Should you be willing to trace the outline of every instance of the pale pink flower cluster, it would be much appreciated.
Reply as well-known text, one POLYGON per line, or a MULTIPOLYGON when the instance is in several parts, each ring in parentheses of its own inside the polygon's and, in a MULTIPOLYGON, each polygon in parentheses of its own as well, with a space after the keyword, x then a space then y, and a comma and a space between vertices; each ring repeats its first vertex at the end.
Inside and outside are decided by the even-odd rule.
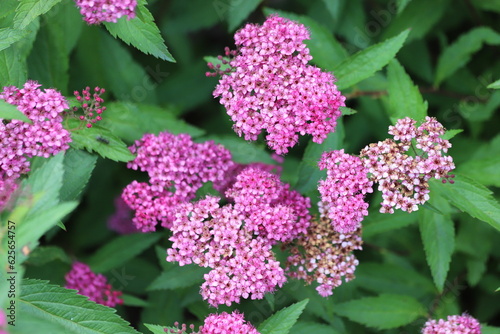
POLYGON ((65 288, 78 290, 78 294, 86 296, 91 300, 97 303, 114 308, 117 304, 121 304, 124 302, 120 297, 123 292, 113 290, 110 284, 107 283, 106 277, 101 274, 95 274, 88 265, 80 262, 74 262, 71 270, 65 276, 66 283, 65 288))
POLYGON ((289 277, 305 280, 306 284, 311 284, 315 281, 318 285, 316 290, 323 297, 327 297, 333 294, 333 289, 341 285, 343 281, 349 281, 354 279, 354 272, 359 262, 354 255, 353 251, 362 249, 361 229, 356 230, 354 233, 340 233, 333 230, 331 220, 326 216, 327 212, 323 205, 320 202, 321 217, 318 219, 313 219, 309 228, 307 234, 299 237, 290 251, 291 253, 287 260, 286 272, 289 277))
POLYGON ((193 142, 190 136, 186 134, 175 135, 167 132, 163 132, 157 135, 147 133, 130 148, 131 152, 137 155, 135 159, 128 163, 128 168, 147 172, 149 176, 149 183, 134 181, 125 188, 122 194, 123 199, 131 209, 136 211, 133 220, 137 228, 144 232, 154 231, 157 224, 169 228, 174 218, 173 214, 178 204, 195 199, 196 191, 209 181, 216 183, 224 180, 226 172, 233 167, 230 152, 221 145, 216 144, 212 141, 197 143, 193 142))
POLYGON ((372 183, 368 178, 367 171, 359 157, 346 154, 343 149, 329 152, 324 152, 318 164, 321 170, 327 169, 327 178, 324 180, 320 180, 318 188, 321 195, 321 200, 327 208, 327 217, 331 219, 333 228, 340 233, 351 233, 357 230, 361 226, 361 222, 368 213, 368 203, 364 201, 365 194, 373 192, 372 183))
POLYGON ((339 107, 344 106, 345 97, 341 95, 334 83, 335 79, 333 75, 307 63, 312 59, 304 40, 309 39, 309 33, 304 25, 276 16, 269 16, 262 26, 251 24, 247 25, 235 34, 235 43, 239 48, 235 51, 226 50, 226 55, 235 57, 229 62, 230 70, 221 71, 216 69, 222 76, 214 92, 214 97, 220 97, 220 103, 224 105, 228 114, 234 123, 233 127, 236 133, 248 140, 256 140, 262 130, 267 131, 266 139, 269 147, 279 154, 284 154, 298 142, 298 135, 312 134, 314 142, 321 143, 335 128, 337 119, 341 114, 339 107))
POLYGON ((262 299, 265 293, 274 291, 277 286, 282 286, 286 280, 284 273, 272 251, 272 245, 279 241, 289 241, 308 227, 310 217, 307 210, 310 205, 309 200, 290 190, 278 181, 277 176, 261 170, 248 168, 238 175, 236 182, 226 193, 226 197, 234 199, 234 204, 230 203, 220 207, 218 197, 208 197, 195 203, 186 203, 179 206, 171 229, 174 235, 170 238, 173 247, 167 250, 167 262, 177 261, 181 266, 192 263, 213 269, 205 277, 201 290, 202 296, 213 306, 224 304, 230 305, 234 302, 239 302, 241 298, 262 299))
MULTIPOLYGON (((235 311, 230 314, 225 312, 218 314, 211 314, 204 320, 204 324, 200 326, 199 331, 195 332, 194 329, 194 325, 190 325, 191 334, 260 334, 253 326, 245 321, 243 315, 237 311, 235 311)), ((183 323, 179 329, 179 324, 175 323, 176 329, 165 329, 165 333, 176 334, 182 334, 187 333, 187 326, 183 323)))
POLYGON ((119 195, 114 201, 115 211, 113 215, 109 217, 107 223, 107 227, 112 230, 119 234, 128 234, 140 232, 134 224, 132 220, 133 212, 122 198, 119 195))
POLYGON ((123 16, 127 16, 128 21, 129 20, 135 17, 135 11, 137 4, 137 0, 75 0, 76 6, 80 8, 80 13, 88 24, 99 24, 103 22, 117 22, 118 19, 123 16))
MULTIPOLYGON (((389 126, 389 133, 393 135, 395 139, 390 139, 367 146, 361 151, 360 156, 370 175, 371 180, 378 183, 378 188, 382 193, 383 201, 379 212, 386 213, 393 213, 395 208, 410 212, 418 210, 418 205, 425 203, 429 198, 429 186, 428 181, 432 178, 448 180, 454 176, 449 174, 455 167, 452 157, 445 154, 451 146, 450 141, 440 138, 445 132, 444 128, 435 118, 427 117, 420 127, 416 127, 416 121, 408 118, 398 120, 395 126, 389 126)), ((453 179, 448 182, 453 183, 453 179)))
POLYGON ((47 158, 69 148, 68 144, 71 140, 69 132, 62 127, 62 114, 69 106, 63 95, 54 89, 39 90, 41 85, 34 81, 27 81, 22 89, 12 86, 4 87, 0 94, 0 98, 13 105, 17 106, 18 110, 28 117, 32 123, 27 123, 20 120, 6 120, 0 119, 0 210, 4 207, 11 194, 17 187, 16 181, 21 175, 29 172, 30 163, 27 159, 36 156, 47 158))
POLYGON ((469 315, 465 313, 461 315, 456 315, 448 316, 447 320, 441 319, 437 320, 428 320, 425 324, 421 334, 481 334, 481 326, 478 320, 469 315))

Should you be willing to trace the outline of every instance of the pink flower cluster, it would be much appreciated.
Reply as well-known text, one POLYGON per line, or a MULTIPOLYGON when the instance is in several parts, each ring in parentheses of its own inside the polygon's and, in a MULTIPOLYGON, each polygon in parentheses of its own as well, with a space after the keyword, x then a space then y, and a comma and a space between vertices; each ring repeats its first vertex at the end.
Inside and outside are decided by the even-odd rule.
POLYGON ((155 231, 155 226, 159 223, 164 227, 169 228, 174 220, 174 211, 179 204, 194 199, 197 191, 205 183, 210 181, 215 183, 224 181, 226 172, 233 167, 230 152, 221 145, 217 145, 212 141, 197 143, 193 142, 190 136, 186 134, 175 135, 167 132, 163 132, 157 135, 147 133, 130 148, 131 152, 137 155, 135 159, 128 163, 128 168, 147 172, 149 176, 149 183, 134 181, 125 188, 122 194, 123 199, 131 209, 136 211, 133 221, 138 229, 144 232, 155 231))
POLYGON ((409 212, 418 210, 418 205, 426 202, 429 198, 429 188, 428 181, 432 178, 440 179, 444 178, 443 182, 452 177, 449 173, 455 168, 452 157, 444 155, 451 146, 450 141, 440 138, 445 132, 444 128, 435 118, 427 117, 420 127, 416 127, 416 121, 407 117, 398 121, 395 126, 389 126, 389 133, 393 135, 395 139, 390 139, 367 146, 360 153, 363 163, 371 175, 370 179, 378 184, 378 188, 382 193, 383 201, 379 212, 386 213, 394 213, 394 208, 409 212))
POLYGON ((125 15, 129 20, 135 17, 135 9, 137 5, 137 0, 75 0, 76 6, 80 8, 80 12, 84 19, 89 24, 99 24, 103 22, 117 22, 117 19, 125 15))
MULTIPOLYGON (((246 323, 242 314, 235 311, 230 314, 224 312, 220 314, 211 314, 204 320, 204 324, 200 327, 198 332, 194 332, 194 325, 190 326, 192 334, 261 334, 250 324, 246 323)), ((184 323, 179 329, 179 324, 175 323, 176 329, 165 329, 165 333, 178 334, 187 333, 187 327, 184 323)))
POLYGON ((92 272, 89 266, 80 262, 74 262, 71 270, 65 276, 66 283, 65 287, 68 289, 73 289, 78 290, 78 294, 86 296, 91 300, 97 303, 114 308, 117 304, 122 304, 123 300, 119 297, 122 295, 122 291, 114 291, 111 286, 107 281, 106 277, 101 274, 96 274, 92 272))
POLYGON ((291 254, 287 260, 287 265, 286 269, 287 275, 293 278, 305 280, 306 284, 311 284, 315 281, 319 284, 316 289, 321 296, 327 297, 333 294, 333 289, 341 285, 343 278, 346 282, 354 279, 354 272, 359 262, 352 252, 358 250, 362 249, 361 229, 356 230, 354 233, 344 234, 332 230, 332 222, 328 217, 324 206, 320 203, 321 216, 319 220, 313 219, 306 235, 300 236, 291 249, 291 254))
POLYGON ((286 280, 283 270, 275 258, 271 247, 278 241, 289 241, 294 238, 308 227, 310 217, 307 210, 310 205, 309 200, 292 191, 278 181, 276 176, 261 170, 248 168, 238 175, 236 182, 226 193, 226 197, 234 199, 234 204, 227 204, 221 207, 218 203, 220 199, 216 197, 208 197, 195 203, 187 203, 180 205, 176 213, 172 228, 173 235, 170 239, 173 243, 171 248, 167 250, 167 262, 177 261, 181 266, 192 263, 213 269, 205 277, 205 281, 201 288, 201 294, 213 307, 222 304, 230 305, 234 302, 239 302, 241 298, 261 299, 265 293, 274 291, 276 286, 282 286, 286 280))
MULTIPOLYGON (((87 128, 93 127, 91 126, 98 121, 102 120, 102 114, 107 108, 100 105, 104 102, 104 99, 100 96, 105 92, 104 88, 94 87, 94 92, 91 96, 90 87, 86 87, 82 92, 82 96, 78 91, 74 91, 74 94, 78 102, 82 103, 82 108, 84 115, 80 115, 78 118, 82 121, 85 121, 87 128)), ((73 112, 77 111, 79 107, 73 107, 73 112)))
POLYGON ((327 217, 331 219, 334 229, 340 233, 351 233, 357 230, 360 226, 361 221, 368 215, 368 204, 364 200, 365 194, 373 192, 372 183, 368 178, 367 171, 359 157, 347 154, 342 150, 323 153, 318 165, 321 170, 327 169, 327 176, 326 180, 320 180, 318 188, 321 195, 321 200, 328 209, 327 217))
POLYGON ((8 334, 8 332, 6 330, 7 325, 7 321, 6 316, 3 310, 0 310, 0 334, 8 334))
POLYGON ((32 123, 28 123, 18 120, 6 120, 0 119, 0 210, 4 207, 11 194, 17 187, 15 180, 29 171, 30 164, 27 159, 36 156, 47 158, 69 148, 68 144, 71 140, 69 132, 62 127, 62 114, 68 107, 66 99, 56 89, 47 89, 43 91, 39 89, 41 85, 34 81, 27 81, 22 89, 13 86, 5 87, 0 94, 0 98, 13 105, 17 106, 18 110, 28 117, 32 123))
POLYGON ((447 320, 441 319, 437 320, 428 320, 425 324, 422 330, 422 334, 446 334, 450 333, 457 334, 481 334, 481 327, 479 322, 474 318, 469 315, 464 313, 464 314, 460 316, 458 315, 448 316, 447 320))
POLYGON ((339 107, 344 106, 345 97, 341 95, 334 83, 335 79, 333 75, 307 63, 312 58, 306 45, 303 41, 309 38, 309 33, 304 25, 276 16, 270 16, 261 26, 252 24, 247 25, 235 34, 235 43, 239 49, 235 51, 226 50, 226 56, 235 56, 229 63, 231 70, 221 71, 216 69, 222 76, 214 92, 214 97, 220 97, 220 103, 224 105, 234 124, 233 128, 239 136, 244 135, 246 140, 256 140, 262 130, 267 131, 266 139, 269 146, 279 154, 284 154, 298 142, 298 135, 311 134, 315 143, 321 143, 335 127, 337 118, 341 115, 339 107))
POLYGON ((115 209, 115 213, 108 219, 107 224, 108 228, 120 234, 128 234, 140 232, 134 224, 132 220, 133 211, 129 207, 124 200, 120 197, 116 197, 114 201, 115 209))

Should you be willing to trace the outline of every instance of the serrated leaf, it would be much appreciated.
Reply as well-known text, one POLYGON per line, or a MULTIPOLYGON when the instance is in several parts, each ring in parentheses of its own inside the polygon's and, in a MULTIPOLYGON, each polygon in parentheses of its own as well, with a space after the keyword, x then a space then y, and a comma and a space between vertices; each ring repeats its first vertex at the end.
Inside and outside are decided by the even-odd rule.
POLYGON ((331 31, 330 31, 324 26, 307 16, 303 16, 288 12, 269 8, 264 8, 264 15, 270 15, 275 13, 282 17, 299 22, 306 26, 310 34, 311 39, 304 41, 310 50, 310 53, 313 58, 311 62, 328 71, 333 71, 335 76, 338 78, 337 72, 335 72, 337 65, 348 57, 348 53, 339 41, 337 41, 331 31))
POLYGON ((86 263, 96 272, 105 272, 123 265, 124 263, 138 255, 148 248, 161 238, 161 234, 157 233, 137 233, 133 234, 125 235, 117 237, 98 250, 86 263))
POLYGON ((385 41, 371 46, 364 50, 358 52, 342 62, 335 67, 334 73, 338 80, 337 85, 340 90, 348 88, 365 79, 370 77, 376 72, 382 68, 390 62, 401 48, 409 33, 409 30, 405 30, 398 35, 385 41))
POLYGON ((157 290, 171 290, 179 288, 183 288, 195 285, 203 282, 203 275, 209 272, 209 268, 200 267, 194 264, 183 266, 177 266, 163 272, 151 283, 147 289, 148 291, 157 290))
POLYGON ((247 0, 243 1, 239 0, 231 0, 229 5, 228 20, 229 27, 229 31, 233 31, 253 12, 263 0, 247 0))
POLYGON ((258 328, 258 332, 262 334, 288 334, 293 325, 297 322, 297 320, 303 311, 310 299, 306 299, 285 308, 277 312, 267 319, 260 324, 258 328))
POLYGON ((28 279, 24 279, 21 286, 20 296, 17 305, 17 314, 19 321, 9 330, 13 334, 34 332, 32 333, 99 334, 140 334, 124 320, 115 314, 116 310, 90 301, 84 296, 77 294, 75 290, 69 290, 56 285, 50 284, 46 281, 28 279))
POLYGON ((0 99, 0 119, 12 120, 13 119, 20 120, 28 123, 32 123, 30 119, 27 116, 17 109, 17 106, 8 103, 3 100, 0 99))
POLYGON ((176 110, 172 107, 165 107, 165 108, 147 104, 135 104, 131 102, 116 102, 107 104, 106 114, 102 122, 108 129, 121 138, 131 143, 141 138, 146 133, 158 134, 160 132, 167 131, 174 134, 187 133, 193 137, 197 137, 204 134, 204 130, 191 125, 175 116, 176 110))
POLYGON ((500 34, 488 27, 478 27, 462 35, 442 52, 438 60, 436 71, 436 75, 434 84, 437 86, 445 79, 452 75, 455 71, 464 66, 470 61, 472 54, 480 50, 483 44, 496 45, 500 45, 500 34))
POLYGON ((431 192, 429 202, 443 211, 443 214, 436 213, 429 210, 420 210, 419 219, 419 226, 422 240, 424 247, 427 262, 431 270, 431 273, 437 288, 442 293, 450 264, 455 245, 455 236, 454 223, 449 214, 450 210, 448 202, 437 193, 431 192))
POLYGON ((339 332, 330 326, 318 323, 312 322, 306 322, 298 321, 292 328, 290 331, 290 334, 312 334, 310 333, 319 334, 340 334, 340 332, 339 332))
POLYGON ((326 171, 321 171, 317 166, 323 152, 341 149, 342 148, 345 134, 342 121, 339 118, 335 132, 329 134, 322 144, 318 144, 311 141, 308 144, 306 148, 301 162, 299 168, 299 177, 295 186, 296 189, 303 194, 306 194, 317 190, 319 180, 326 177, 326 171))
POLYGON ((65 154, 63 163, 64 167, 63 185, 60 191, 60 198, 62 201, 67 200, 73 200, 77 199, 87 184, 94 169, 97 160, 97 156, 88 153, 84 151, 68 149, 65 154))
POLYGON ((389 115, 393 124, 395 124, 397 120, 405 117, 409 117, 418 121, 424 120, 427 113, 427 102, 423 100, 423 98, 417 86, 414 85, 410 77, 405 70, 395 58, 388 64, 388 80, 389 110, 389 115))
POLYGON ((488 186, 493 186, 500 187, 500 156, 497 154, 493 154, 489 157, 479 158, 472 158, 464 163, 458 166, 457 171, 479 182, 483 185, 488 186))
MULTIPOLYGON (((165 329, 175 329, 177 328, 170 327, 166 327, 158 325, 146 324, 145 322, 144 326, 148 329, 154 334, 166 334, 165 329)), ((179 332, 179 334, 185 334, 185 332, 179 332)), ((176 331, 175 333, 177 333, 176 331)))
POLYGON ((20 0, 19 6, 16 9, 16 14, 14 18, 14 29, 23 29, 39 16, 47 12, 55 5, 62 0, 20 0))
POLYGON ((334 310, 337 314, 344 316, 355 322, 363 324, 369 327, 380 329, 388 329, 395 328, 409 324, 419 317, 426 315, 426 310, 424 306, 414 298, 409 296, 390 294, 382 294, 376 297, 367 297, 343 303, 337 304, 334 310))
POLYGON ((482 185, 471 179, 463 175, 456 174, 454 180, 454 184, 447 184, 439 189, 442 195, 447 198, 450 202, 452 204, 460 210, 467 213, 473 217, 488 223, 496 229, 500 231, 500 205, 494 198, 491 191, 482 185))
MULTIPOLYGON (((27 68, 26 63, 17 52, 18 51, 12 47, 7 49, 0 52, 0 81, 4 86, 11 85, 20 86, 26 81, 27 75, 27 68)), ((1 35, 0 38, 1 41, 1 35)))
POLYGON ((0 51, 2 51, 6 49, 14 43, 20 40, 27 35, 28 35, 29 31, 10 28, 1 28, 0 31, 0 51))
POLYGON ((367 216, 363 222, 363 238, 368 239, 376 235, 404 227, 412 224, 416 222, 418 218, 416 213, 409 214, 406 212, 396 210, 394 213, 389 215, 378 212, 372 212, 367 216))
POLYGON ((169 52, 166 46, 159 30, 154 21, 153 17, 149 11, 145 6, 145 0, 140 0, 136 8, 137 17, 128 21, 126 17, 122 17, 115 23, 104 22, 104 25, 114 38, 118 37, 128 45, 131 45, 144 53, 166 61, 175 62, 175 60, 169 52))
POLYGON ((91 128, 87 128, 81 125, 79 121, 74 119, 68 119, 68 127, 75 129, 71 131, 72 143, 71 141, 70 146, 76 149, 85 149, 92 153, 94 151, 103 157, 116 161, 127 162, 134 159, 135 157, 129 150, 124 142, 110 131, 94 124, 91 128))
POLYGON ((487 88, 492 89, 500 89, 500 79, 488 85, 487 88))

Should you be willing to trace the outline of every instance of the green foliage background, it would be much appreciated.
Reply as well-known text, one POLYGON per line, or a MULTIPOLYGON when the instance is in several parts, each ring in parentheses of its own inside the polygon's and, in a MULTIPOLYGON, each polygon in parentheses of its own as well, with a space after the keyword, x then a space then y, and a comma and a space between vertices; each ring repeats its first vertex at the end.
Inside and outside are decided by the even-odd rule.
MULTIPOLYGON (((355 280, 335 289, 332 298, 320 298, 312 288, 294 280, 263 301, 245 301, 231 308, 219 307, 218 312, 238 308, 261 332, 270 334, 331 333, 419 333, 426 319, 467 312, 481 321, 484 334, 500 333, 500 296, 494 291, 500 287, 500 207, 498 203, 500 182, 500 63, 499 0, 325 0, 321 1, 203 0, 140 0, 137 18, 98 26, 86 26, 72 0, 1 0, 0 5, 0 86, 21 85, 28 79, 37 80, 46 88, 53 87, 68 96, 86 86, 107 88, 104 120, 90 131, 73 131, 72 149, 51 159, 32 159, 32 171, 22 184, 23 194, 10 209, 0 213, 0 257, 1 271, 0 306, 8 306, 6 276, 8 246, 7 220, 16 222, 17 290, 17 326, 8 328, 11 333, 161 333, 157 325, 172 326, 175 321, 199 324, 212 312, 198 293, 205 271, 192 266, 180 267, 165 261, 165 250, 169 245, 167 232, 119 236, 108 230, 105 223, 114 210, 113 201, 127 183, 145 176, 127 169, 125 162, 133 158, 125 148, 146 133, 170 132, 190 134, 199 141, 213 139, 230 149, 236 162, 273 162, 264 142, 247 143, 233 133, 227 114, 211 94, 218 79, 205 77, 207 59, 222 53, 225 46, 233 47, 232 33, 246 22, 262 22, 267 14, 276 13, 307 25, 312 34, 308 43, 316 65, 335 74, 349 107, 336 131, 321 146, 305 138, 286 157, 282 179, 317 202, 317 181, 325 175, 315 167, 322 151, 344 148, 355 155, 364 145, 387 138, 387 127, 398 118, 434 116, 446 127, 454 148, 450 150, 458 169, 455 185, 433 183, 430 203, 415 213, 397 212, 391 216, 378 213, 379 194, 372 195, 370 213, 363 224, 364 251, 356 253, 360 261, 355 280), (94 271, 104 273, 115 288, 125 291, 125 305, 117 307, 117 314, 63 288, 65 275, 74 259, 89 263, 94 271), (93 140, 98 135, 110 140, 110 146, 93 140)), ((14 108, 0 102, 0 119, 21 118, 14 108)))

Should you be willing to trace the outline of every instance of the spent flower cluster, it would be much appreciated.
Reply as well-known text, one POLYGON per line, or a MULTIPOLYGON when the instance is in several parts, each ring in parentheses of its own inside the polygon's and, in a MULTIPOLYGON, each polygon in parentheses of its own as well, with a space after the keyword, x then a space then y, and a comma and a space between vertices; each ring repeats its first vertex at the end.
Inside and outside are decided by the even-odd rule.
POLYGON ((328 213, 324 206, 320 201, 319 206, 321 211, 321 215, 319 219, 313 219, 306 235, 300 236, 291 248, 291 254, 287 260, 286 269, 287 275, 293 278, 305 280, 306 284, 311 284, 315 281, 319 284, 316 289, 321 296, 327 297, 333 294, 333 289, 341 285, 343 280, 347 282, 354 279, 354 272, 359 262, 354 255, 353 250, 362 250, 361 228, 351 233, 341 233, 337 232, 332 229, 332 221, 327 217, 328 213))
POLYGON ((103 22, 112 22, 116 23, 119 18, 126 15, 128 20, 129 20, 135 17, 135 11, 137 4, 137 0, 75 0, 76 6, 80 9, 80 13, 88 24, 99 24, 103 22))
POLYGON ((318 188, 321 195, 321 201, 327 208, 327 217, 330 219, 335 230, 340 233, 351 233, 357 230, 361 226, 361 222, 368 213, 368 203, 364 201, 365 194, 373 192, 372 183, 368 178, 367 171, 359 157, 346 154, 343 149, 329 152, 324 152, 318 164, 319 168, 327 170, 327 178, 324 180, 320 180, 318 188))
POLYGON ((86 296, 91 300, 97 303, 114 308, 117 304, 122 304, 123 300, 119 297, 123 294, 121 291, 112 290, 111 285, 107 283, 106 277, 101 274, 97 274, 93 272, 88 265, 80 262, 74 262, 70 271, 65 276, 66 283, 65 287, 68 289, 73 289, 78 290, 78 294, 86 296))
POLYGON ((213 94, 218 97, 234 123, 233 127, 236 133, 248 140, 256 140, 262 130, 267 131, 266 139, 269 147, 279 154, 284 154, 298 142, 298 135, 311 134, 314 142, 320 143, 335 129, 337 119, 341 114, 339 107, 344 106, 345 99, 336 88, 334 76, 328 72, 323 72, 318 68, 307 63, 312 59, 304 40, 309 39, 309 33, 304 25, 276 16, 270 16, 262 25, 248 24, 233 36, 238 49, 231 51, 226 48, 226 55, 232 57, 229 63, 230 68, 223 71, 210 64, 217 74, 221 74, 221 78, 213 94))
POLYGON ((455 167, 452 157, 445 154, 451 146, 449 141, 440 137, 445 133, 445 129, 435 118, 427 117, 420 126, 416 128, 416 121, 407 117, 398 121, 395 125, 389 127, 389 134, 393 135, 394 139, 389 139, 369 145, 361 151, 360 156, 370 175, 370 179, 378 184, 378 188, 382 193, 383 201, 379 212, 386 213, 393 213, 395 208, 410 212, 418 210, 418 205, 425 203, 429 198, 429 186, 428 181, 432 178, 447 180, 453 184, 453 175, 449 174, 455 167))
POLYGON ((31 123, 15 119, 10 120, 0 119, 0 210, 4 206, 12 193, 17 187, 16 181, 20 176, 29 172, 30 168, 29 158, 36 156, 47 158, 69 148, 68 144, 71 140, 70 133, 62 127, 62 115, 65 109, 69 108, 66 99, 56 89, 38 89, 41 85, 34 81, 27 81, 21 89, 14 86, 4 87, 0 94, 0 98, 13 105, 29 119, 31 123))
MULTIPOLYGON (((196 333, 194 330, 194 325, 190 325, 191 334, 260 334, 253 326, 245 321, 243 315, 237 311, 235 311, 230 314, 225 312, 218 314, 210 314, 204 321, 204 323, 196 333)), ((165 329, 165 333, 176 334, 180 334, 187 333, 187 326, 183 323, 179 329, 179 324, 175 323, 175 329, 165 329)))
POLYGON ((436 320, 428 320, 425 324, 422 330, 422 334, 447 334, 451 333, 456 334, 481 334, 481 327, 479 321, 469 315, 465 313, 461 315, 456 315, 448 316, 446 320, 442 319, 436 320))
POLYGON ((135 210, 134 222, 137 228, 143 232, 154 231, 157 224, 169 229, 174 219, 174 211, 179 204, 194 199, 196 195, 196 191, 209 181, 215 183, 224 181, 225 173, 233 167, 230 152, 221 145, 216 144, 212 141, 200 143, 195 143, 189 135, 185 134, 175 135, 167 132, 163 132, 157 135, 147 134, 128 149, 137 157, 126 166, 132 169, 147 172, 149 177, 149 183, 134 181, 125 188, 122 194, 123 199, 131 209, 135 210))
POLYGON ((279 241, 290 241, 308 228, 310 218, 308 213, 309 199, 289 190, 287 185, 282 184, 274 174, 253 168, 247 168, 238 175, 233 186, 226 191, 226 196, 235 202, 220 206, 218 197, 208 197, 195 203, 183 203, 177 211, 171 229, 173 234, 170 239, 173 243, 171 248, 167 250, 167 262, 177 261, 181 265, 195 263, 203 267, 209 267, 213 270, 204 276, 205 280, 201 288, 201 294, 213 307, 222 304, 230 305, 234 302, 239 302, 240 298, 262 299, 265 293, 274 291, 276 286, 282 286, 286 280, 284 273, 272 251, 272 245, 279 241))

